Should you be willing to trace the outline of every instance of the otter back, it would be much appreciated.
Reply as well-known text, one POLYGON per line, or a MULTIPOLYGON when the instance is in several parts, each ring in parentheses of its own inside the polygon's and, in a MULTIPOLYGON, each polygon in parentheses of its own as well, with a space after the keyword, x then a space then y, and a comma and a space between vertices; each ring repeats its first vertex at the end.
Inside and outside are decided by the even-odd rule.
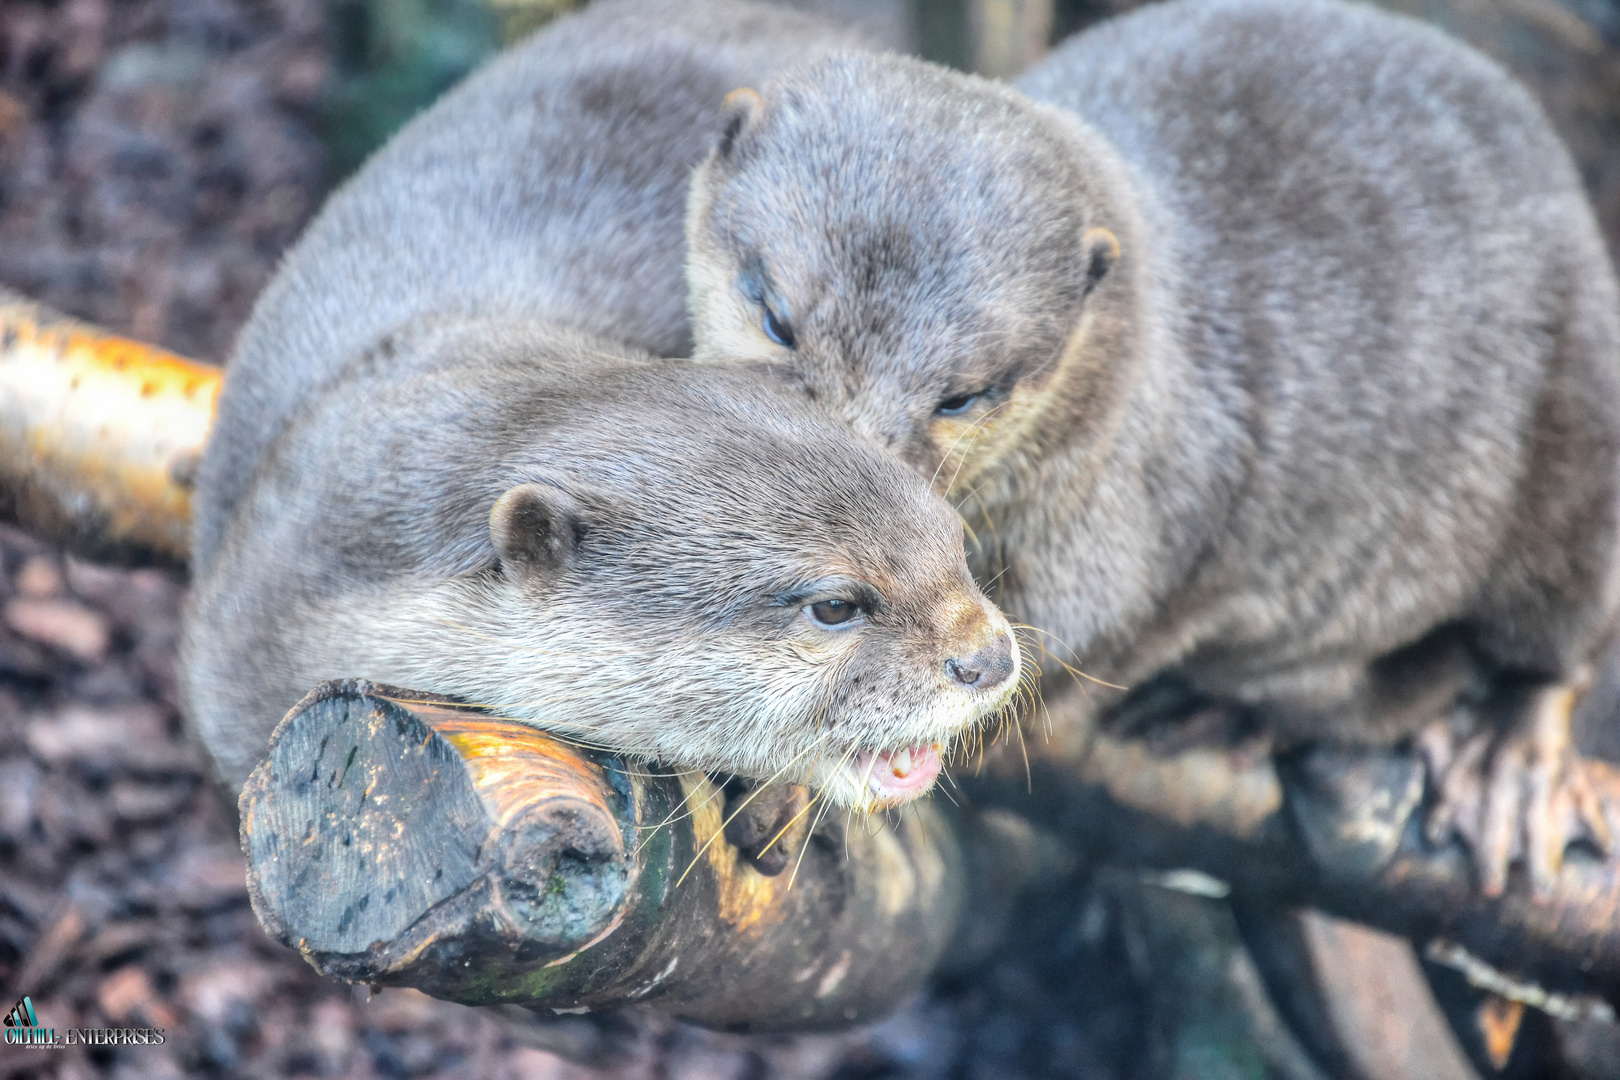
POLYGON ((329 200, 264 292, 234 351, 196 498, 193 567, 208 565, 223 525, 261 454, 301 401, 315 394, 389 330, 420 315, 547 319, 668 355, 686 352, 690 339, 683 302, 681 220, 688 174, 712 143, 710 116, 727 91, 771 74, 783 62, 862 44, 856 36, 806 16, 741 0, 610 0, 563 19, 496 58, 399 133, 329 200))

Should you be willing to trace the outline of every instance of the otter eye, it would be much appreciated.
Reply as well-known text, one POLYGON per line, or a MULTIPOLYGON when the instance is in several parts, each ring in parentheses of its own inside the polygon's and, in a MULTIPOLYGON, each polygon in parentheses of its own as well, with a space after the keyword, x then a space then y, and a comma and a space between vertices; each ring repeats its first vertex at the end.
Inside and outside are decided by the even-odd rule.
POLYGON ((942 400, 936 407, 935 415, 948 416, 961 415, 967 411, 982 397, 984 392, 980 391, 975 393, 959 395, 942 400))
POLYGON ((817 602, 806 606, 805 611, 813 621, 825 627, 837 627, 847 624, 863 612, 861 606, 850 601, 839 599, 832 599, 817 602))
POLYGON ((787 348, 793 348, 795 344, 795 339, 791 325, 786 319, 777 315, 769 306, 764 306, 763 329, 767 336, 776 343, 787 348))

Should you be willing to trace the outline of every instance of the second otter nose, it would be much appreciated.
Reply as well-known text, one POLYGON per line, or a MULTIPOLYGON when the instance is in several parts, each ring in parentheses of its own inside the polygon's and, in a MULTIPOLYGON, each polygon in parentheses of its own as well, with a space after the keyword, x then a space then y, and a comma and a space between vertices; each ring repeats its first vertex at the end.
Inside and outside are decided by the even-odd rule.
POLYGON ((946 659, 945 666, 947 675, 954 681, 966 687, 981 690, 994 689, 1011 677, 1015 669, 1012 640, 1009 634, 998 634, 991 642, 966 657, 946 659))

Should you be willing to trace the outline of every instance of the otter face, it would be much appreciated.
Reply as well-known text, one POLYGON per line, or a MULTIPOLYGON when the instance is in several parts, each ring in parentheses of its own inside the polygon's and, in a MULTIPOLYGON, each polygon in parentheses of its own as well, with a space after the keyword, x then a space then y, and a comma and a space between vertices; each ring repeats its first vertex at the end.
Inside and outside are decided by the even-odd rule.
MULTIPOLYGON (((1043 390, 1080 347, 1089 293, 1105 278, 1119 253, 1115 236, 1092 217, 1074 133, 1060 117, 996 84, 894 56, 843 56, 819 62, 755 91, 737 90, 724 103, 719 144, 694 176, 688 204, 688 280, 699 359, 741 358, 793 367, 818 405, 843 417, 860 436, 899 455, 944 491, 955 481, 966 483, 1025 437, 1042 408, 1043 390)), ((1066 393, 1087 393, 1086 378, 1065 378, 1066 393)))
POLYGON ((961 524, 952 510, 900 464, 862 444, 795 398, 778 393, 743 371, 687 367, 683 379, 643 373, 666 397, 657 410, 626 404, 622 415, 596 416, 554 466, 501 494, 490 515, 490 542, 500 565, 477 585, 498 597, 496 624, 478 631, 501 644, 464 693, 579 739, 684 767, 816 786, 836 805, 871 808, 900 804, 929 790, 952 744, 1010 703, 1023 671, 1008 622, 974 584, 965 562, 961 524))

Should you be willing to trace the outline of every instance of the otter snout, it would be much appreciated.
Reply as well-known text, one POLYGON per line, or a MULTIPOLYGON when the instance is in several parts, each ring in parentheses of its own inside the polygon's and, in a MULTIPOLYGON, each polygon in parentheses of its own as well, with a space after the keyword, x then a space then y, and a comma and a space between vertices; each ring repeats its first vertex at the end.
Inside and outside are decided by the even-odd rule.
POLYGON ((1017 642, 1007 621, 996 608, 980 597, 975 602, 959 610, 955 630, 944 651, 943 671, 948 685, 958 690, 970 692, 979 699, 975 711, 994 706, 1011 693, 1020 673, 1021 658, 1017 642))
POLYGON ((1016 646, 1009 631, 1002 630, 992 635, 990 640, 967 655, 947 659, 944 666, 948 678, 966 688, 987 691, 996 689, 1015 677, 1018 669, 1016 646))

